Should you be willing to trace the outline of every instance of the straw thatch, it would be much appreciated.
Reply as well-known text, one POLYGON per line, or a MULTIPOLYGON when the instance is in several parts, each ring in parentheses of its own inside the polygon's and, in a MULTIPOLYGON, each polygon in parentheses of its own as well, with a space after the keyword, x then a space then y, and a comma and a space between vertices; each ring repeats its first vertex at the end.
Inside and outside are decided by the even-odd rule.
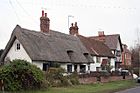
POLYGON ((4 52, 1 57, 1 62, 3 62, 6 55, 13 44, 13 43, 17 38, 19 41, 23 46, 29 56, 32 60, 33 61, 46 61, 61 62, 65 62, 80 63, 84 63, 93 62, 93 61, 90 55, 88 55, 88 57, 84 55, 85 53, 88 54, 90 53, 88 51, 78 38, 75 36, 69 35, 55 31, 50 31, 50 33, 45 33, 37 31, 28 30, 20 27, 20 26, 17 25, 13 32, 9 41, 6 47, 4 52), (71 58, 68 54, 68 51, 72 51, 72 55, 71 58))

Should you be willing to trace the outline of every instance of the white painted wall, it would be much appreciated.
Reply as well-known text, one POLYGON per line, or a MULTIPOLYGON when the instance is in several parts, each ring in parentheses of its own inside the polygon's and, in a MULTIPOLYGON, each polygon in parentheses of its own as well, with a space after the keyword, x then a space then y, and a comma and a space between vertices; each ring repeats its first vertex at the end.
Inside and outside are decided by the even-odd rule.
MULTIPOLYGON (((74 64, 70 63, 67 63, 59 65, 64 69, 65 69, 66 72, 67 70, 67 65, 70 65, 68 64, 72 65, 72 72, 74 72, 74 64)), ((88 73, 89 72, 88 69, 88 64, 77 64, 77 72, 80 72, 80 65, 85 65, 86 67, 86 72, 88 73)), ((90 65, 89 64, 89 66, 90 66, 90 65)))
POLYGON ((115 71, 115 59, 113 58, 111 58, 110 62, 110 66, 114 67, 111 69, 111 71, 115 71))
MULTIPOLYGON (((80 65, 85 65, 86 69, 86 73, 89 73, 88 66, 88 64, 80 64, 79 66, 80 68, 80 65)), ((90 66, 90 65, 89 64, 89 66, 90 66)))
MULTIPOLYGON (((118 39, 117 48, 116 50, 119 50, 121 53, 121 49, 119 40, 118 39)), ((121 55, 120 57, 117 57, 116 60, 118 61, 122 61, 121 55)))
POLYGON ((118 39, 117 45, 117 49, 115 50, 121 50, 120 43, 118 39))
POLYGON ((74 72, 74 64, 70 63, 64 63, 60 65, 61 68, 62 66, 63 70, 64 68, 67 73, 67 65, 72 65, 72 72, 74 72))
POLYGON ((96 56, 93 56, 93 60, 96 64, 97 61, 96 56))
POLYGON ((42 70, 43 70, 43 62, 38 62, 40 61, 36 62, 38 61, 33 61, 32 64, 36 65, 36 66, 42 70))
MULTIPOLYGON (((96 71, 97 66, 98 67, 101 67, 101 63, 103 59, 108 59, 108 57, 100 57, 100 62, 98 63, 96 59, 96 56, 93 56, 93 59, 95 63, 91 63, 90 66, 90 71, 96 71)), ((115 62, 114 58, 111 58, 111 64, 114 68, 115 66, 115 62)))
POLYGON ((64 71, 67 71, 67 64, 65 63, 66 64, 61 64, 60 67, 66 70, 64 71))
POLYGON ((96 71, 96 67, 101 67, 101 63, 91 63, 90 66, 90 71, 96 71))
POLYGON ((6 61, 7 58, 11 60, 10 61, 14 60, 15 59, 20 59, 25 60, 31 63, 32 62, 31 58, 30 58, 25 50, 20 42, 16 39, 13 44, 9 51, 8 52, 4 60, 6 61), (20 43, 20 50, 16 50, 16 49, 17 45, 16 47, 17 43, 20 43))

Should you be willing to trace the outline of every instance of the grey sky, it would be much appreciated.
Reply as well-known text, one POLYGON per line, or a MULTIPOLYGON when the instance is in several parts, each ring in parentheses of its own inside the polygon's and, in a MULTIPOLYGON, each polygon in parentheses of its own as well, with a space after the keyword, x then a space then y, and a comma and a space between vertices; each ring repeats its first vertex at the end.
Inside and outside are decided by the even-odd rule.
POLYGON ((70 18, 70 23, 73 22, 77 21, 78 23, 79 29, 79 33, 82 35, 89 36, 93 36, 97 35, 99 30, 103 30, 106 34, 120 34, 121 36, 122 42, 127 44, 129 46, 134 46, 134 44, 136 44, 138 39, 137 35, 137 31, 140 30, 140 0, 0 0, 0 30, 0 49, 3 49, 7 43, 14 28, 18 23, 21 27, 33 30, 35 30, 39 31, 40 20, 39 19, 41 15, 41 10, 44 9, 48 14, 49 19, 50 17, 50 28, 53 30, 59 31, 64 33, 68 33, 68 15, 73 15, 74 17, 75 18, 70 18))

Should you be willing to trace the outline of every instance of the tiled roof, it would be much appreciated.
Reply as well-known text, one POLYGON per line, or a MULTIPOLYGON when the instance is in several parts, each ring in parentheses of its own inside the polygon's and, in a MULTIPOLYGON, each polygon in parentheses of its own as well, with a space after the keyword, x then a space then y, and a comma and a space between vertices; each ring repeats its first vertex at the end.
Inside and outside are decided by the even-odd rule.
POLYGON ((81 41, 92 55, 101 56, 110 57, 114 57, 114 56, 111 52, 110 48, 103 43, 103 42, 92 39, 79 35, 78 36, 81 41))
MULTIPOLYGON (((120 35, 118 34, 114 34, 112 35, 105 35, 105 42, 104 42, 110 49, 115 50, 117 48, 118 40, 121 44, 120 35)), ((99 40, 100 37, 98 36, 93 36, 88 38, 92 39, 99 40)), ((122 46, 120 46, 121 48, 122 50, 122 46)))

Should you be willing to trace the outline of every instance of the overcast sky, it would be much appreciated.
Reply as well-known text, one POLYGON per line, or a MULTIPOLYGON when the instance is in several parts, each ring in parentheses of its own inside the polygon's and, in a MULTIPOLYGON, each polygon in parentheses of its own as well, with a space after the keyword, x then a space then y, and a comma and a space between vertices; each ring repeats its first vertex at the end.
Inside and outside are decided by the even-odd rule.
POLYGON ((75 17, 69 17, 69 23, 74 22, 78 22, 79 29, 79 33, 82 35, 87 36, 96 36, 100 30, 104 31, 106 35, 111 34, 120 34, 122 42, 126 44, 130 47, 131 46, 133 46, 138 43, 138 35, 140 39, 140 0, 0 0, 0 49, 4 49, 8 41, 13 30, 18 23, 21 27, 33 30, 39 31, 40 29, 40 19, 42 9, 44 9, 48 14, 49 19, 50 17, 50 29, 65 33, 69 33, 68 26, 68 15, 71 15, 75 17))

